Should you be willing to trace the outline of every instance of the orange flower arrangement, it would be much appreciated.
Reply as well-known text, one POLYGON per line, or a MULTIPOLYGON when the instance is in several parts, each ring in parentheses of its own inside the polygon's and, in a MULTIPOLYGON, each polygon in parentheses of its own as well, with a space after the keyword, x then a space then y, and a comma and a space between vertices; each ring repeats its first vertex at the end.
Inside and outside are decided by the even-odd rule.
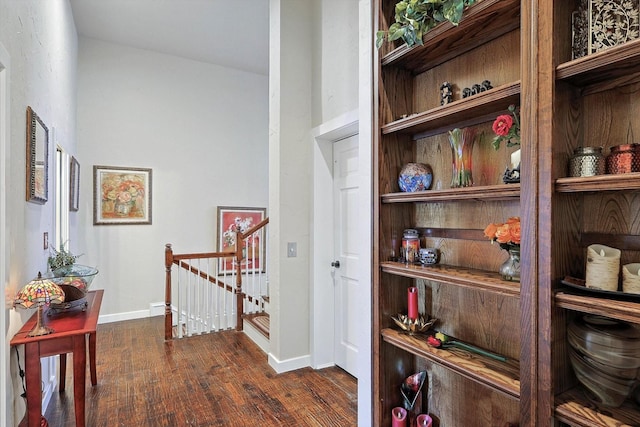
POLYGON ((506 249, 515 245, 519 246, 521 241, 521 225, 519 217, 510 217, 506 223, 492 223, 487 226, 484 231, 484 235, 490 239, 493 244, 494 241, 500 244, 501 248, 506 249))

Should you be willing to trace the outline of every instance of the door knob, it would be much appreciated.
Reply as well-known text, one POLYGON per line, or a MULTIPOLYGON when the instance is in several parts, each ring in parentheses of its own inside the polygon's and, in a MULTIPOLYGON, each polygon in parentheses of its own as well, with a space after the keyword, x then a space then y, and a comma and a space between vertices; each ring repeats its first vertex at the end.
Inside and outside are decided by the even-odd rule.
POLYGON ((341 261, 337 260, 333 262, 331 262, 331 266, 335 268, 339 268, 340 266, 340 262, 341 261))

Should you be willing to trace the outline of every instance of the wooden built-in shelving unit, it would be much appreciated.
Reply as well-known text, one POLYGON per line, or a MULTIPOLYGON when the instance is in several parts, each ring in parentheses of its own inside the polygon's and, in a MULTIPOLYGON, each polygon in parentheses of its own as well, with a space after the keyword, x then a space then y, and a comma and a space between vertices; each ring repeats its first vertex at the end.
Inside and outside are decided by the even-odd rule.
MULTIPOLYGON (((613 145, 635 142, 640 138, 640 39, 577 59, 571 59, 571 15, 581 0, 483 0, 466 9, 460 25, 441 24, 423 36, 424 45, 410 48, 398 42, 385 44, 373 55, 377 84, 375 91, 374 176, 373 381, 372 397, 375 426, 391 425, 390 409, 403 403, 398 388, 404 378, 420 370, 428 371, 429 383, 423 392, 423 407, 434 417, 436 426, 551 426, 608 427, 640 424, 640 409, 630 401, 619 408, 605 408, 589 400, 573 372, 568 356, 567 325, 580 314, 602 315, 640 325, 640 299, 578 290, 560 283, 565 276, 584 277, 586 246, 597 242, 622 249, 621 264, 640 261, 640 173, 568 178, 568 162, 577 146, 602 147, 605 156, 613 145), (422 313, 438 319, 435 329, 507 358, 505 363, 459 350, 432 348, 424 335, 408 335, 398 330, 391 317, 407 311, 406 291, 409 286, 418 286, 422 313), (502 184, 501 176, 513 149, 502 146, 495 152, 491 146, 491 122, 511 104, 520 106, 522 145, 521 184, 502 184), (497 271, 507 254, 484 238, 482 231, 491 222, 502 222, 513 215, 522 217, 521 282, 503 281, 497 271), (450 188, 451 166, 448 130, 473 126, 479 134, 473 153, 473 187, 450 188), (422 235, 422 244, 442 251, 440 264, 433 266, 409 265, 395 260, 404 228, 416 228, 422 235), (406 162, 428 163, 433 169, 434 185, 429 191, 400 193, 396 175, 406 162), (447 80, 457 89, 452 103, 440 106, 439 85, 447 80), (493 89, 462 99, 460 90, 490 79, 493 89)), ((395 0, 375 0, 374 13, 379 29, 387 29, 393 21, 395 0)))

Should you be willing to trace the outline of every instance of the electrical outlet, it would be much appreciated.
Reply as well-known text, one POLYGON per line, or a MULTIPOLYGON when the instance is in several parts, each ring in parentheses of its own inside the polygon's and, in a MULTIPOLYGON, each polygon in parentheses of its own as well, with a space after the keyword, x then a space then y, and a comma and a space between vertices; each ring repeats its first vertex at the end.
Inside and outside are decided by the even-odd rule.
POLYGON ((297 243, 295 242, 288 242, 287 245, 287 257, 296 257, 297 255, 297 243))
POLYGON ((43 235, 43 249, 46 250, 49 248, 48 233, 49 232, 44 232, 43 235))

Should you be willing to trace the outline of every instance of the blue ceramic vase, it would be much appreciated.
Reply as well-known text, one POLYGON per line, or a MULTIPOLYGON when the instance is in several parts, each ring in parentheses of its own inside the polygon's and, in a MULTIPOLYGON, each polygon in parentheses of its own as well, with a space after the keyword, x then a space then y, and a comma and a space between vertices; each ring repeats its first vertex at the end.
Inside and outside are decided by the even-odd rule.
POLYGON ((431 167, 425 164, 419 163, 407 163, 400 172, 398 181, 401 191, 406 192, 424 191, 430 189, 433 179, 433 175, 431 167))

